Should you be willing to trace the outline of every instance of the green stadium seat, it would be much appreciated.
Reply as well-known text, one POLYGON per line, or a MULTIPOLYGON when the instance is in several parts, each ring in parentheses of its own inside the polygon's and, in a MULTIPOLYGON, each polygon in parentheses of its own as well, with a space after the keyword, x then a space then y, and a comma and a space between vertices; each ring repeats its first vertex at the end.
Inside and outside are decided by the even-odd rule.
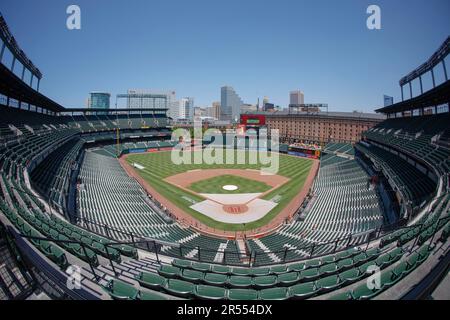
POLYGON ((266 267, 262 267, 264 268, 252 268, 250 274, 253 276, 265 276, 270 274, 270 268, 266 267))
POLYGON ((381 273, 380 280, 382 288, 389 287, 395 284, 400 278, 396 277, 394 273, 391 271, 386 271, 381 273))
POLYGON ((135 300, 138 296, 139 290, 130 284, 115 279, 111 279, 104 288, 105 290, 113 299, 118 300, 135 300))
POLYGON ((287 272, 288 270, 287 266, 283 265, 279 265, 281 266, 274 266, 270 268, 270 273, 273 274, 283 274, 287 272))
POLYGON ((181 269, 187 268, 191 268, 192 264, 192 262, 187 260, 175 259, 172 261, 172 265, 181 269))
POLYGON ((272 288, 264 289, 259 292, 259 299, 264 300, 285 300, 289 298, 289 291, 287 288, 279 287, 275 287, 277 288, 272 288))
POLYGON ((352 267, 354 263, 352 258, 345 258, 341 260, 340 259, 337 263, 337 266, 338 270, 344 270, 352 267))
POLYGON ((353 257, 353 260, 354 264, 358 264, 365 263, 368 259, 368 255, 367 257, 366 253, 362 252, 358 254, 353 257))
POLYGON ((183 280, 195 283, 199 283, 203 281, 204 277, 204 273, 199 271, 188 269, 184 269, 181 274, 180 276, 183 280))
POLYGON ((308 268, 310 269, 303 270, 300 274, 300 279, 303 281, 309 281, 314 280, 320 276, 318 268, 308 268))
POLYGON ((357 300, 363 300, 370 299, 376 296, 380 291, 379 289, 369 289, 367 285, 368 284, 364 282, 353 290, 351 293, 352 299, 357 300))
POLYGON ((299 284, 289 287, 290 295, 292 297, 298 299, 305 299, 311 297, 317 293, 318 291, 315 287, 315 286, 314 282, 309 282, 305 283, 299 284))
POLYGON ((136 277, 137 281, 139 282, 141 286, 149 288, 155 290, 159 290, 165 286, 166 280, 165 278, 155 273, 144 272, 140 272, 136 277))
POLYGON ((159 293, 145 290, 140 290, 137 299, 140 300, 167 300, 167 298, 160 294, 159 293))
POLYGON ((196 298, 209 300, 221 300, 226 299, 227 295, 227 290, 223 288, 213 286, 201 285, 197 285, 194 291, 194 294, 196 298))
POLYGON ((228 279, 228 276, 225 274, 210 273, 206 273, 203 280, 206 284, 218 286, 223 286, 227 283, 228 279))
POLYGON ((227 282, 229 286, 236 288, 248 288, 252 286, 253 284, 253 280, 251 277, 247 276, 230 276, 227 282))
POLYGON ((336 261, 336 256, 332 255, 330 256, 322 257, 321 260, 321 265, 324 265, 332 263, 336 261))
POLYGON ((322 265, 319 269, 319 273, 322 275, 332 274, 336 272, 338 269, 336 264, 334 263, 328 263, 330 264, 322 265))
POLYGON ((321 265, 321 260, 319 259, 313 259, 315 260, 310 260, 306 261, 305 266, 305 268, 309 268, 318 267, 321 265))
POLYGON ((286 272, 288 273, 279 274, 277 278, 278 278, 278 282, 280 286, 290 286, 296 284, 299 280, 299 273, 297 272, 286 272))
POLYGON ((361 272, 361 273, 365 274, 369 268, 373 268, 373 267, 377 266, 376 263, 376 261, 368 261, 358 267, 361 272))
POLYGON ((426 245, 428 244, 421 246, 418 251, 419 255, 420 256, 419 261, 422 262, 428 258, 430 251, 430 245, 426 245))
POLYGON ((234 267, 232 270, 232 274, 238 276, 250 276, 252 273, 251 269, 247 268, 234 267))
POLYGON ((350 283, 355 282, 359 280, 363 277, 364 277, 364 273, 361 273, 359 269, 357 268, 351 268, 353 269, 349 269, 339 274, 339 277, 344 284, 346 283, 350 283))
POLYGON ((316 281, 316 287, 321 293, 331 291, 337 289, 340 285, 340 281, 338 276, 336 275, 331 275, 320 279, 316 281))
POLYGON ((128 245, 121 244, 119 245, 111 245, 110 247, 114 248, 120 251, 123 255, 136 259, 138 258, 138 253, 137 249, 128 245))
POLYGON ((231 268, 227 266, 219 265, 213 265, 211 271, 215 273, 224 274, 231 274, 231 268))
POLYGON ((305 269, 305 263, 301 262, 303 263, 295 263, 288 266, 288 271, 301 271, 305 269))
POLYGON ((273 287, 277 284, 277 276, 273 275, 269 275, 267 276, 259 276, 254 278, 253 280, 253 284, 256 288, 261 289, 273 287))
POLYGON ((205 272, 209 272, 211 268, 211 265, 204 263, 193 262, 192 265, 192 269, 197 270, 195 271, 205 272))
POLYGON ((373 248, 371 249, 370 249, 365 252, 367 256, 368 259, 372 259, 370 258, 377 257, 380 253, 380 249, 378 248, 373 248))
POLYGON ((193 295, 195 287, 196 286, 192 283, 186 281, 175 279, 168 279, 164 288, 168 293, 177 296, 185 298, 188 298, 193 295))
POLYGON ((409 269, 413 269, 422 262, 419 261, 420 257, 419 253, 415 252, 409 256, 407 260, 408 268, 409 269))
POLYGON ((58 265, 61 269, 66 270, 69 264, 66 256, 62 249, 61 249, 55 245, 47 241, 40 241, 38 246, 48 258, 58 265))
POLYGON ((257 300, 258 298, 258 293, 256 290, 250 289, 229 289, 228 292, 228 299, 231 300, 257 300))
POLYGON ((181 272, 181 270, 177 267, 172 266, 168 265, 163 265, 158 269, 158 273, 163 276, 167 278, 174 278, 179 276, 181 272))
POLYGON ((394 277, 396 278, 400 278, 407 273, 408 273, 409 268, 410 268, 407 262, 405 261, 401 261, 392 271, 394 277))

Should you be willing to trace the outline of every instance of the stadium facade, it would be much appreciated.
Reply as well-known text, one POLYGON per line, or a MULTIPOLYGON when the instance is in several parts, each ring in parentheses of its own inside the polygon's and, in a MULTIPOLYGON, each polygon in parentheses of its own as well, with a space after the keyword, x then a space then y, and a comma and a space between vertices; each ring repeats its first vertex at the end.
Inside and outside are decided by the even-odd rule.
POLYGON ((355 143, 359 141, 362 133, 375 126, 384 120, 386 116, 380 114, 351 112, 318 112, 312 113, 305 111, 294 112, 284 111, 274 112, 248 113, 250 114, 261 115, 265 116, 265 124, 269 130, 277 129, 283 142, 289 142, 302 141, 324 145, 330 142, 355 143))

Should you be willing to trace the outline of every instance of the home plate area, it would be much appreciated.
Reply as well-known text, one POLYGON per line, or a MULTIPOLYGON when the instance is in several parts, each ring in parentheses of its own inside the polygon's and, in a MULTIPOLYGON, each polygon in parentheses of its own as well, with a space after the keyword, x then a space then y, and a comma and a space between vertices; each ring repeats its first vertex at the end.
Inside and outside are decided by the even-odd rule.
POLYGON ((232 194, 228 195, 222 194, 200 194, 204 197, 208 199, 189 207, 217 221, 236 224, 256 221, 262 218, 274 208, 278 203, 257 198, 262 194, 260 193, 256 193, 254 194, 232 194))
POLYGON ((240 224, 253 222, 261 219, 277 206, 277 202, 261 199, 266 195, 285 183, 290 180, 288 178, 278 175, 263 176, 260 171, 255 170, 237 169, 209 169, 205 170, 188 171, 171 176, 165 179, 168 182, 191 193, 195 193, 205 199, 188 207, 218 222, 233 224, 240 224))

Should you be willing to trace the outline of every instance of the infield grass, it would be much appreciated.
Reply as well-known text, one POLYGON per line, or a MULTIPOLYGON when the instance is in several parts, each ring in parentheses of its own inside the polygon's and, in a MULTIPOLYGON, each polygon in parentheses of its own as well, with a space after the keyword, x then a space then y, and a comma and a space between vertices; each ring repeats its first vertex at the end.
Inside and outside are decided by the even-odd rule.
POLYGON ((198 193, 209 194, 230 194, 253 193, 263 193, 273 188, 265 183, 232 175, 223 175, 203 180, 193 183, 188 188, 198 193), (236 190, 224 190, 222 187, 226 185, 233 185, 239 188, 236 190))

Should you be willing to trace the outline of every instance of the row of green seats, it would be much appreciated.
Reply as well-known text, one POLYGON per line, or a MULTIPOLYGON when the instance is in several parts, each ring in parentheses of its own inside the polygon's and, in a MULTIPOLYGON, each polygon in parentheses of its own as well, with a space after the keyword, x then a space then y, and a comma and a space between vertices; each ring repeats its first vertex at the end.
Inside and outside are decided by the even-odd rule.
MULTIPOLYGON (((30 239, 34 246, 53 262, 58 265, 61 269, 65 270, 69 264, 66 256, 63 250, 53 243, 48 241, 41 240, 35 239, 30 239)), ((14 225, 21 233, 27 236, 34 237, 42 237, 42 235, 27 223, 24 219, 17 215, 6 206, 4 202, 0 198, 0 209, 14 225)))
POLYGON ((83 239, 87 238, 90 239, 96 243, 100 254, 106 257, 110 256, 115 262, 120 262, 120 254, 133 258, 138 258, 138 254, 136 248, 123 244, 111 244, 111 240, 98 235, 60 219, 55 216, 51 216, 51 220, 55 221, 59 225, 65 228, 71 229, 74 233, 79 234, 83 239), (106 247, 108 247, 108 254, 106 251, 106 247), (115 253, 117 249, 119 252, 115 253))
MULTIPOLYGON (((54 229, 55 225, 46 224, 48 219, 41 215, 40 216, 46 219, 42 221, 38 219, 28 211, 27 211, 19 205, 19 203, 15 202, 14 205, 16 209, 19 213, 21 217, 29 223, 43 235, 47 238, 54 240, 61 247, 78 257, 78 258, 96 266, 99 264, 97 256, 94 251, 87 247, 83 248, 80 244, 72 242, 70 238, 54 229)), ((9 194, 14 196, 14 198, 17 196, 12 193, 9 184, 4 177, 5 185, 9 194)))
POLYGON ((55 241, 58 245, 62 247, 82 260, 87 262, 95 266, 99 264, 97 255, 94 251, 87 246, 83 248, 79 243, 74 242, 64 233, 57 231, 56 227, 56 223, 53 222, 53 226, 51 223, 47 224, 50 220, 44 220, 44 222, 34 217, 30 214, 26 213, 22 208, 18 208, 24 218, 30 223, 42 234, 46 237, 51 239, 55 241))
MULTIPOLYGON (((158 273, 162 276, 168 278, 180 278, 188 281, 213 285, 227 285, 231 287, 249 287, 253 286, 258 288, 270 286, 272 284, 277 285, 281 283, 289 284, 314 280, 321 277, 334 274, 363 265, 379 257, 379 249, 375 248, 358 254, 352 257, 334 262, 325 264, 319 267, 314 267, 316 260, 311 260, 312 265, 308 265, 309 262, 293 264, 288 266, 280 266, 261 268, 236 268, 230 269, 230 267, 214 265, 195 263, 191 263, 189 267, 182 268, 172 265, 161 265, 158 269, 158 273)), ((393 253, 393 257, 397 257, 401 253, 401 249, 393 253)), ((173 264, 180 265, 180 260, 173 264)))
POLYGON ((363 283, 353 290, 340 293, 332 297, 333 300, 361 300, 373 298, 385 290, 391 287, 397 283, 417 267, 428 258, 431 247, 427 244, 425 244, 407 258, 401 262, 391 270, 381 272, 380 281, 380 285, 378 286, 373 285, 369 287, 365 282, 363 283))
POLYGON ((364 260, 363 257, 372 257, 379 254, 379 249, 373 249, 369 250, 365 253, 356 248, 352 248, 334 255, 326 256, 318 259, 308 260, 303 262, 295 263, 288 265, 282 265, 267 267, 254 267, 252 268, 236 267, 195 262, 187 260, 175 259, 171 262, 174 269, 166 268, 169 270, 174 270, 171 272, 177 272, 178 269, 190 269, 202 272, 207 272, 221 274, 240 276, 255 276, 276 275, 286 273, 293 271, 301 271, 312 268, 322 268, 326 270, 333 269, 333 264, 336 264, 336 268, 347 265, 349 260, 355 258, 359 261, 364 260))
POLYGON ((190 298, 214 299, 218 298, 214 293, 222 292, 219 299, 224 297, 228 299, 238 292, 246 292, 256 298, 261 299, 270 293, 270 298, 276 292, 280 299, 297 298, 306 298, 331 291, 357 281, 365 277, 369 266, 376 266, 384 268, 399 260, 403 254, 403 249, 396 248, 392 251, 381 255, 374 261, 368 261, 359 267, 346 270, 334 275, 320 274, 311 271, 315 269, 306 269, 301 272, 289 272, 277 275, 251 277, 247 276, 229 276, 225 274, 205 273, 189 269, 184 269, 181 274, 181 279, 166 277, 155 273, 141 272, 136 278, 143 287, 158 291, 163 291, 179 297, 190 298), (305 272, 305 277, 301 278, 302 272, 305 272))

